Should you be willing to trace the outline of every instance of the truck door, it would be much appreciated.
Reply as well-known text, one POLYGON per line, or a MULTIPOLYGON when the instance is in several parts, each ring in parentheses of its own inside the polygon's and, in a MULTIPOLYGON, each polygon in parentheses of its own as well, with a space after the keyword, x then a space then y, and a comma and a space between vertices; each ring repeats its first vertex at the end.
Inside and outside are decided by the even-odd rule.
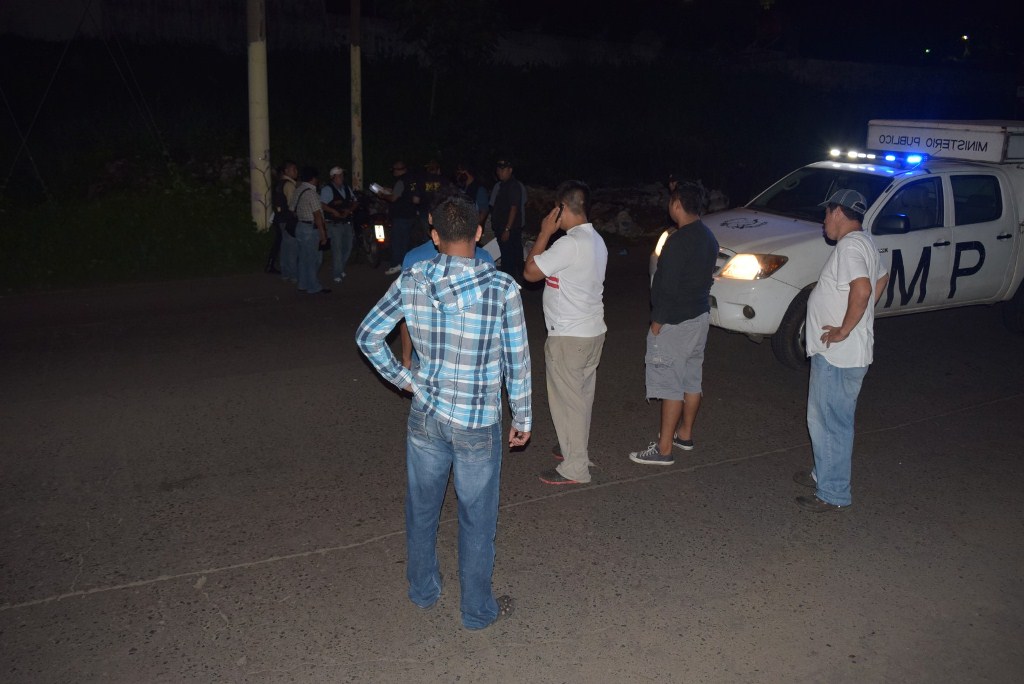
POLYGON ((953 174, 949 178, 953 199, 954 225, 953 230, 954 248, 952 269, 946 295, 958 303, 992 301, 1003 295, 1009 270, 1016 254, 1018 239, 1014 209, 1004 204, 1005 193, 997 175, 989 173, 953 174))
POLYGON ((870 230, 875 243, 889 269, 889 284, 876 306, 879 312, 923 309, 943 305, 946 301, 954 247, 951 227, 946 226, 942 180, 940 176, 913 179, 895 190, 881 210, 872 220, 870 230))

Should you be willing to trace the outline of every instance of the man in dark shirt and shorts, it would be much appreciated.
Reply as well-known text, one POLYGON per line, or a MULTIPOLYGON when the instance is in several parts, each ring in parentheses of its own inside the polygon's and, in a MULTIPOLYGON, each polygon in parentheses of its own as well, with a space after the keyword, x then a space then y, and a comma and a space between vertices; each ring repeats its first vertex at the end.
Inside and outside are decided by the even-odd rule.
POLYGON ((697 182, 679 183, 669 196, 669 213, 678 228, 663 244, 652 286, 652 312, 645 359, 647 397, 662 400, 659 438, 644 449, 629 455, 632 461, 643 464, 670 465, 674 463, 672 447, 693 450, 693 426, 702 399, 702 365, 709 326, 710 292, 719 248, 716 238, 701 220, 700 212, 704 202, 704 189, 697 182))

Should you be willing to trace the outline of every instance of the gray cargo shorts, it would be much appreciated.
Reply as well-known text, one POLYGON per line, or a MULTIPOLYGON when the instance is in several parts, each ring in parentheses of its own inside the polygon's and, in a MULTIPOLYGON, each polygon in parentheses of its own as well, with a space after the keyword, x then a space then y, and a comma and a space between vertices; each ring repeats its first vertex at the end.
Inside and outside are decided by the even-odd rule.
POLYGON ((664 324, 658 336, 648 330, 645 360, 646 368, 646 393, 648 398, 683 400, 685 393, 702 393, 702 368, 709 325, 709 314, 705 313, 697 317, 678 324, 664 324))

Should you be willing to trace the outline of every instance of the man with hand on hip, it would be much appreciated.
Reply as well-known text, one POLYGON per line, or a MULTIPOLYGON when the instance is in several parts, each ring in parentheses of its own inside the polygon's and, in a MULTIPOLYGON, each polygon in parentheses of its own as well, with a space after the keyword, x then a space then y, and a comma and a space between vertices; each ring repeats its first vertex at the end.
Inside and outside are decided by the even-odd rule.
POLYGON ((811 362, 807 415, 814 460, 814 470, 797 472, 793 478, 798 484, 815 488, 815 496, 798 496, 795 501, 801 508, 814 512, 842 511, 852 504, 850 485, 856 404, 864 377, 873 359, 874 306, 887 286, 888 273, 871 238, 862 228, 862 220, 867 208, 864 196, 852 189, 840 189, 819 206, 825 206, 824 231, 827 240, 836 242, 808 299, 805 327, 806 346, 811 362))
POLYGON ((492 586, 502 450, 502 381, 506 387, 513 422, 507 437, 509 447, 523 446, 529 441, 532 424, 530 356, 519 288, 513 279, 473 255, 480 235, 477 209, 463 198, 453 198, 440 203, 432 213, 432 235, 438 243, 439 253, 404 270, 359 326, 356 343, 385 380, 413 394, 407 426, 407 483, 406 510, 409 598, 418 607, 428 609, 439 599, 443 587, 435 545, 440 513, 451 470, 458 500, 460 608, 464 627, 479 630, 512 613, 515 604, 510 596, 493 597, 492 586), (403 317, 420 360, 413 371, 402 366, 387 343, 387 336, 403 317))

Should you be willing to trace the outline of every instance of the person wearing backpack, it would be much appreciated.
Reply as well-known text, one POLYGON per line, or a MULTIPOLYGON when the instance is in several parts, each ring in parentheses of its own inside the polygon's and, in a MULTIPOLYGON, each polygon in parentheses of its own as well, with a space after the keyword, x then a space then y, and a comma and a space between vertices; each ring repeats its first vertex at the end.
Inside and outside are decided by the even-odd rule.
POLYGON ((279 272, 282 279, 297 283, 297 262, 298 248, 294 233, 295 229, 295 222, 288 219, 293 216, 290 207, 290 201, 294 193, 298 176, 298 166, 294 161, 286 160, 281 168, 279 177, 272 192, 272 202, 274 213, 273 227, 275 232, 274 243, 268 258, 267 273, 279 272))
POLYGON ((318 278, 318 271, 323 259, 319 247, 327 243, 327 237, 322 208, 318 191, 318 174, 315 168, 303 167, 300 177, 301 183, 295 191, 288 207, 294 212, 297 218, 295 237, 298 247, 297 271, 298 275, 298 289, 309 294, 330 293, 330 289, 322 288, 318 278))

